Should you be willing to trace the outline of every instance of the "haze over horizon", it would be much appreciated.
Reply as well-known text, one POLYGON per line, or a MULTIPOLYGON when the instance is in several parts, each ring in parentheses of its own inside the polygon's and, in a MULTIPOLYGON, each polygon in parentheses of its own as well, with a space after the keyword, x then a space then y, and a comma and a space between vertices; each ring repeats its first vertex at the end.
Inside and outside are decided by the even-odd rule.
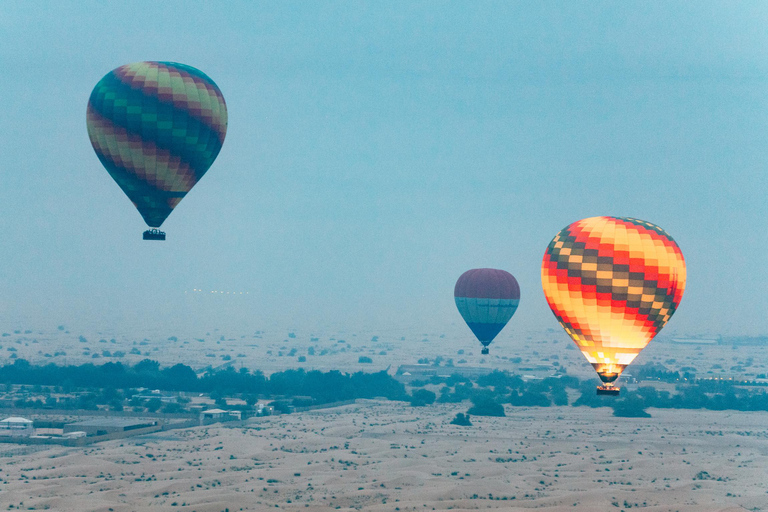
POLYGON ((680 307, 661 334, 755 335, 768 333, 766 204, 768 121, 768 5, 759 2, 621 3, 452 4, 443 2, 363 4, 332 2, 313 4, 232 2, 227 8, 201 2, 136 3, 8 2, 0 4, 0 93, 6 102, 0 130, 0 328, 55 329, 57 325, 111 329, 235 328, 240 329, 410 329, 428 331, 465 329, 453 301, 453 283, 468 268, 493 267, 510 271, 521 283, 521 305, 505 331, 561 330, 545 302, 540 283, 541 258, 551 238, 572 221, 598 215, 633 216, 661 226, 678 242, 686 259, 689 280, 680 307), (200 68, 220 86, 229 109, 229 129, 219 159, 163 225, 167 242, 142 242, 143 220, 94 155, 85 128, 85 107, 93 86, 114 67, 141 60, 172 60, 200 68))

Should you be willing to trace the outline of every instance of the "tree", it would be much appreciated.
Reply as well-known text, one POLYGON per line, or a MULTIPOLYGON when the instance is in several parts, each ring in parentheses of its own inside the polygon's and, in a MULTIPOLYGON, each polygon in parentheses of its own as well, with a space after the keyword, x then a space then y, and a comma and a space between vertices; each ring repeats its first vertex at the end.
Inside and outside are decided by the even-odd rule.
POLYGON ((314 402, 312 398, 302 397, 297 397, 292 399, 292 406, 295 407, 307 407, 312 406, 314 402))
POLYGON ((454 419, 450 423, 454 425, 465 426, 472 426, 470 419, 470 414, 457 413, 454 419))
POLYGON ((159 398, 153 398, 146 402, 146 407, 149 412, 155 412, 161 407, 162 403, 159 398))
POLYGON ((524 385, 524 382, 522 378, 516 375, 511 375, 505 371, 494 370, 494 371, 487 375, 481 376, 477 379, 477 385, 485 387, 492 386, 498 390, 502 390, 506 388, 517 389, 523 389, 524 385))
POLYGON ((433 404, 435 402, 436 396, 434 392, 424 389, 418 389, 413 392, 410 398, 410 402, 412 406, 417 407, 433 404))
POLYGON ((645 402, 635 394, 632 394, 623 399, 618 401, 613 404, 614 416, 617 417, 645 418, 649 418, 652 416, 645 411, 645 402))
POLYGON ((184 409, 182 405, 178 403, 172 402, 170 402, 165 405, 162 409, 163 414, 164 413, 179 413, 184 411, 184 409))
POLYGON ((144 359, 133 367, 133 370, 137 373, 157 373, 159 370, 159 363, 156 361, 148 359, 144 359))
MULTIPOLYGON (((543 393, 529 390, 520 395, 516 392, 512 392, 509 396, 508 401, 512 406, 529 407, 549 407, 551 404, 551 400, 543 393)), ((566 399, 567 401, 567 394, 566 399)))
POLYGON ((566 390, 562 388, 553 389, 551 393, 552 401, 556 406, 564 406, 568 405, 568 396, 566 390))
MULTIPOLYGON (((195 371, 190 367, 179 363, 171 367, 163 369, 161 373, 168 382, 168 388, 173 389, 193 390, 196 386, 197 378, 195 371)), ((133 370, 137 370, 135 366, 133 370)))
POLYGON ((484 397, 480 397, 476 398, 473 398, 473 406, 466 412, 469 414, 484 416, 504 417, 505 413, 503 405, 494 401, 493 399, 484 397))
POLYGON ((277 400, 279 401, 274 401, 268 404, 268 405, 273 407, 274 411, 281 414, 289 414, 292 409, 288 402, 281 400, 277 400))

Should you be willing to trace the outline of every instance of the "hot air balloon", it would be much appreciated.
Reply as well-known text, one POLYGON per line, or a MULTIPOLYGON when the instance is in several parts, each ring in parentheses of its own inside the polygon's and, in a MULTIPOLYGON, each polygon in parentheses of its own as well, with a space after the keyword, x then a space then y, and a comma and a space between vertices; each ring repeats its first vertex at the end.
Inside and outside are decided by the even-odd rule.
POLYGON ((456 306, 465 321, 477 338, 483 345, 482 354, 489 354, 488 346, 508 322, 515 312, 519 304, 520 292, 519 286, 515 278, 509 273, 503 270, 482 268, 469 270, 460 276, 455 286, 454 293, 456 306))
MULTIPOLYGON (((139 62, 118 67, 102 78, 91 93, 87 109, 87 129, 93 147, 102 164, 139 211, 148 226, 158 229, 172 211, 207 171, 219 153, 227 131, 227 109, 222 93, 214 82, 202 72, 190 66, 169 62, 139 62)), ((144 231, 144 239, 165 240, 165 233, 156 229, 144 231)))
POLYGON ((682 253, 676 242, 659 226, 634 218, 594 217, 578 221, 561 230, 549 244, 542 262, 542 285, 546 299, 556 318, 594 368, 604 385, 598 387, 598 394, 616 395, 620 391, 613 383, 667 322, 677 309, 685 289, 686 269, 682 253))

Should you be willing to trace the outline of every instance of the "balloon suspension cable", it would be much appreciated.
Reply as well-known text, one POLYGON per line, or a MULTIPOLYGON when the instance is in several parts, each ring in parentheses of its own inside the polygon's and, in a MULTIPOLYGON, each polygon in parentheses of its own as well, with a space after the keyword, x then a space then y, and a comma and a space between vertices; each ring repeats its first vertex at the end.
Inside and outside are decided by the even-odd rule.
POLYGON ((143 240, 165 240, 166 236, 165 232, 159 230, 154 228, 152 228, 143 232, 143 240))

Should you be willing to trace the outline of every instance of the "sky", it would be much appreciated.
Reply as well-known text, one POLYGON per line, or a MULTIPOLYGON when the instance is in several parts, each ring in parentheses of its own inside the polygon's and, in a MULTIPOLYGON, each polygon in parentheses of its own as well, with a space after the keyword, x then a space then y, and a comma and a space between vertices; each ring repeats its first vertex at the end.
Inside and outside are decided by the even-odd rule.
POLYGON ((396 2, 44 2, 4 0, 0 5, 0 97, 0 330, 70 326, 129 329, 220 328, 439 330, 462 324, 452 299, 454 282, 467 268, 505 268, 521 282, 521 305, 511 322, 517 330, 560 329, 545 301, 540 282, 541 258, 550 240, 565 226, 584 217, 607 215, 636 217, 662 226, 680 245, 688 267, 688 286, 678 310, 663 332, 681 335, 752 335, 768 333, 767 207, 768 126, 768 5, 764 2, 396 2), (200 68, 218 84, 228 104, 229 127, 222 151, 209 171, 163 225, 167 242, 142 242, 143 219, 99 163, 86 134, 85 113, 90 91, 107 72, 123 64, 144 60, 176 61, 200 68))

